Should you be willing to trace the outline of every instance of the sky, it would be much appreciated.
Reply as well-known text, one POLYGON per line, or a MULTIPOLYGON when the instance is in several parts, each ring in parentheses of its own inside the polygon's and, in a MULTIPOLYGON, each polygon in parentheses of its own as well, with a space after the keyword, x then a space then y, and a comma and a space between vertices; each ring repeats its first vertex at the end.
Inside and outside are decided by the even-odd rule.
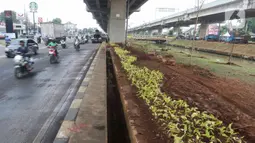
MULTIPOLYGON (((83 0, 0 0, 0 11, 9 10, 13 10, 19 13, 24 13, 24 9, 29 12, 29 3, 33 1, 38 3, 38 11, 35 15, 36 22, 38 17, 42 17, 44 22, 49 21, 56 17, 61 18, 63 23, 70 21, 73 23, 76 23, 78 28, 83 28, 94 27, 99 28, 99 27, 95 19, 92 18, 92 14, 86 11, 86 6, 83 0)), ((148 0, 148 2, 143 5, 140 9, 142 11, 133 13, 130 17, 129 24, 130 27, 138 26, 138 25, 169 15, 173 14, 175 12, 169 13, 156 12, 156 8, 174 8, 176 12, 186 10, 186 9, 195 7, 196 0, 177 0, 179 1, 173 0, 148 0)), ((28 13, 31 20, 32 20, 32 13, 28 13)), ((206 4, 208 2, 214 1, 216 0, 206 0, 206 4)))

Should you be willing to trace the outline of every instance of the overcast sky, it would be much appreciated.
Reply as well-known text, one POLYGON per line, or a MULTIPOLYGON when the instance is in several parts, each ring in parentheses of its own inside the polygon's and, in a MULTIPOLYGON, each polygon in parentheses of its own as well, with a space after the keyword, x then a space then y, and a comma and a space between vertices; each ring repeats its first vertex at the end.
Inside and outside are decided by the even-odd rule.
MULTIPOLYGON (((98 27, 96 21, 92 18, 92 14, 86 11, 86 7, 82 0, 33 0, 38 3, 38 8, 39 6, 38 12, 35 16, 37 22, 37 17, 42 17, 44 22, 48 20, 52 20, 53 18, 57 17, 61 18, 63 22, 71 21, 72 22, 78 24, 78 28, 93 27, 98 27)), ((131 15, 129 23, 131 27, 142 24, 149 21, 155 20, 155 18, 161 18, 161 17, 173 14, 174 13, 164 13, 156 12, 156 8, 175 8, 176 12, 184 10, 194 7, 197 0, 148 0, 148 2, 143 5, 140 12, 137 12, 131 15)), ((13 10, 19 13, 23 13, 25 7, 28 12, 29 10, 29 4, 32 0, 0 0, 1 4, 0 5, 0 11, 7 10, 13 10)), ((214 0, 206 0, 206 2, 216 1, 214 0)), ((30 14, 30 17, 32 21, 32 14, 30 14)))

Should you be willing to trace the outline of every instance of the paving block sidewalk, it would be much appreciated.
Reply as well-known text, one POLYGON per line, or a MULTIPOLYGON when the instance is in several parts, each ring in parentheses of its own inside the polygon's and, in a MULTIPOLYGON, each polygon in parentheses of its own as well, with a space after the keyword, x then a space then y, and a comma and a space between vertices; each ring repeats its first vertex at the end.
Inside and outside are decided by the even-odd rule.
POLYGON ((78 91, 74 100, 73 101, 65 118, 55 139, 54 143, 107 143, 107 109, 106 105, 107 105, 106 101, 107 97, 106 98, 107 93, 106 68, 106 49, 103 47, 101 47, 98 52, 92 63, 90 68, 85 77, 78 91))

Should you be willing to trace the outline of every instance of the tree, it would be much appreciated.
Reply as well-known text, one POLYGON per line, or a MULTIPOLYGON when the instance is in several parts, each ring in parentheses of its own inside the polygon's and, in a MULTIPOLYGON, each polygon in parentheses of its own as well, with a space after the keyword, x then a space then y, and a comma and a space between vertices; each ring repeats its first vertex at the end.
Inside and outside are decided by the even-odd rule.
POLYGON ((51 21, 55 24, 62 24, 62 20, 60 18, 56 18, 51 21))
POLYGON ((228 32, 228 29, 226 25, 222 25, 224 26, 221 26, 220 31, 221 34, 224 34, 228 32))
MULTIPOLYGON (((12 19, 14 23, 18 23, 19 21, 18 19, 17 21, 16 12, 14 11, 12 11, 12 19)), ((5 16, 4 12, 1 12, 0 15, 0 22, 4 22, 5 20, 5 16)))
POLYGON ((173 32, 174 34, 173 30, 169 30, 168 35, 169 36, 173 36, 173 32))
POLYGON ((247 19, 248 25, 248 31, 251 32, 255 33, 255 18, 249 18, 251 19, 247 19))
POLYGON ((91 34, 96 33, 94 32, 98 29, 94 28, 88 28, 87 31, 90 35, 91 34))
POLYGON ((192 56, 194 44, 195 36, 197 29, 198 20, 200 11, 205 1, 206 0, 202 0, 201 4, 199 0, 197 0, 198 3, 197 8, 198 8, 196 17, 196 21, 194 30, 193 34, 192 38, 193 36, 192 40, 192 44, 190 56, 190 66, 192 61, 192 56))

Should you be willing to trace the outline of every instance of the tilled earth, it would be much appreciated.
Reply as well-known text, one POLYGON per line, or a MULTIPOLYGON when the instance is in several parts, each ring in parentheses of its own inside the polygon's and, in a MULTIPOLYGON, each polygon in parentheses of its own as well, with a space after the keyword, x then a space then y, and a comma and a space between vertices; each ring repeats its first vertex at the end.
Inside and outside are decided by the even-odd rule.
MULTIPOLYGON (((207 111, 211 113, 228 124, 233 122, 233 127, 238 131, 244 136, 248 143, 254 143, 255 141, 255 85, 251 85, 242 82, 236 79, 230 79, 222 78, 218 77, 206 70, 200 68, 196 66, 189 66, 172 63, 168 64, 165 59, 163 60, 157 56, 152 54, 149 55, 131 48, 129 48, 132 54, 138 57, 137 65, 141 66, 145 66, 153 70, 157 70, 161 71, 164 75, 164 83, 161 89, 174 99, 181 99, 186 101, 192 106, 196 106, 202 111, 207 111)), ((173 62, 173 59, 169 60, 173 62)))

